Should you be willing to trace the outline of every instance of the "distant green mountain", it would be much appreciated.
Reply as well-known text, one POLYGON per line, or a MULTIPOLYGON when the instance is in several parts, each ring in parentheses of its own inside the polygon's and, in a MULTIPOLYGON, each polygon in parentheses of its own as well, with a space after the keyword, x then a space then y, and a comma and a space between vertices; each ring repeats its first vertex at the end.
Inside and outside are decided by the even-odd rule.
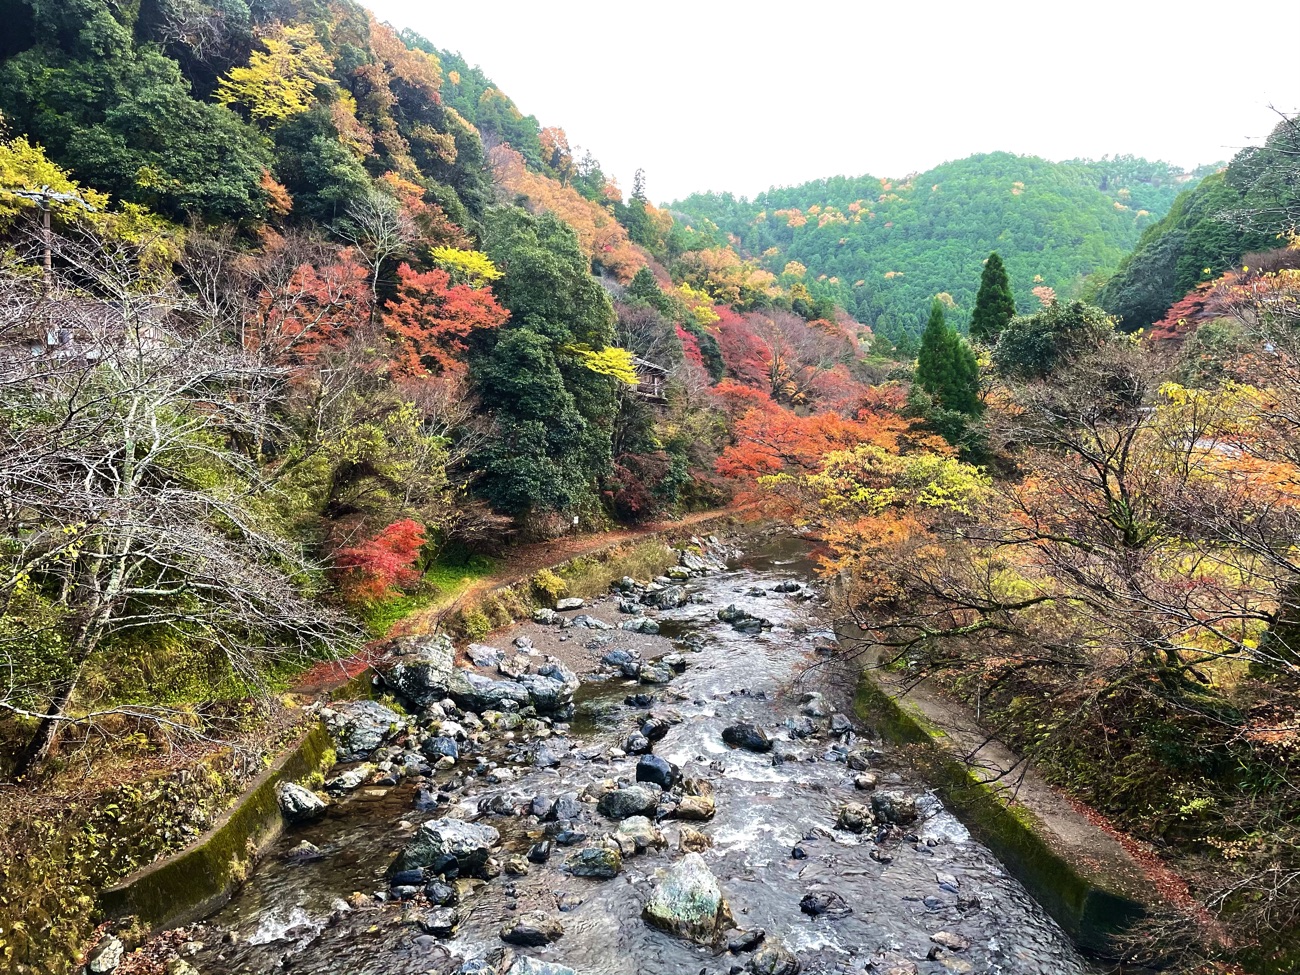
POLYGON ((1294 121, 1282 121, 1262 146, 1250 147, 1239 152, 1222 172, 1213 174, 1177 198, 1169 212, 1144 232, 1134 252, 1124 259, 1096 298, 1106 310, 1121 318, 1122 326, 1130 331, 1143 328, 1162 318, 1168 309, 1198 283, 1212 279, 1239 262, 1244 254, 1279 247, 1281 234, 1294 231, 1300 221, 1300 129, 1294 121))
POLYGON ((896 180, 840 176, 759 194, 753 201, 727 194, 696 194, 671 206, 690 220, 711 222, 779 275, 793 261, 806 267, 805 281, 813 295, 831 297, 859 319, 890 338, 919 333, 933 295, 946 292, 955 304, 954 320, 964 321, 973 306, 983 261, 992 250, 1002 254, 1021 311, 1037 306, 1031 289, 1046 285, 1065 295, 1079 288, 1086 276, 1114 269, 1143 233, 1167 212, 1178 194, 1216 167, 1186 173, 1171 165, 1128 156, 1056 163, 1036 157, 994 152, 947 163, 926 172, 896 180))

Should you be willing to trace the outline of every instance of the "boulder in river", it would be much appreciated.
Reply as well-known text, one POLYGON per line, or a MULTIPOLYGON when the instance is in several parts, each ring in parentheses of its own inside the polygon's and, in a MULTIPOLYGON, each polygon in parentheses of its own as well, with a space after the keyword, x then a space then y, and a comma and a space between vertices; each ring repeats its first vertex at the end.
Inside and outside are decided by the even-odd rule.
POLYGON ((843 829, 855 833, 861 833, 871 828, 874 824, 875 820, 871 809, 861 803, 849 802, 843 805, 839 811, 836 824, 837 828, 843 829))
POLYGON ((455 932, 460 922, 460 916, 455 909, 445 906, 437 906, 415 915, 416 924, 427 934, 442 938, 451 937, 455 932))
POLYGON ((742 721, 731 725, 724 729, 722 733, 722 740, 733 747, 761 753, 771 752, 772 742, 762 729, 751 723, 742 721))
POLYGON ((754 975, 797 975, 801 970, 801 965, 797 957, 778 941, 769 940, 752 956, 746 968, 754 975))
POLYGON ((560 921, 542 912, 538 911, 524 914, 505 924, 500 931, 500 939, 509 944, 533 947, 540 947, 558 940, 564 933, 564 926, 560 921))
POLYGON ((837 919, 845 917, 852 913, 852 909, 840 894, 833 891, 823 891, 811 891, 800 900, 800 908, 801 912, 811 917, 818 917, 824 915, 837 919))
POLYGON ((646 816, 633 816, 623 819, 612 837, 625 857, 652 848, 664 848, 668 843, 663 834, 646 816))
POLYGON ((915 799, 901 792, 893 791, 881 791, 872 795, 871 800, 872 810, 877 818, 885 822, 897 825, 908 825, 918 820, 918 811, 915 799))
POLYGON ((715 944, 735 921, 717 881, 700 855, 690 852, 660 877, 643 911, 643 918, 652 926, 700 944, 715 944))
POLYGON ((575 876, 603 879, 611 879, 622 870, 622 857, 618 850, 605 847, 586 847, 577 852, 569 858, 566 865, 571 874, 575 876))
POLYGON ((661 661, 654 661, 642 664, 639 671, 639 680, 644 684, 667 684, 673 679, 674 671, 669 665, 661 661))
POLYGON ((649 782, 665 790, 671 789, 680 778, 680 770, 664 758, 651 754, 645 754, 638 760, 636 768, 636 781, 641 782, 649 782))
POLYGON ((423 823, 398 856, 392 869, 396 871, 425 867, 433 868, 434 872, 443 872, 453 864, 460 874, 471 877, 484 875, 491 849, 500 839, 498 831, 490 826, 453 819, 437 819, 423 823))
POLYGON ((670 818, 687 821, 705 821, 713 818, 716 812, 715 799, 707 796, 685 795, 669 814, 670 818))
POLYGON ((277 802, 286 820, 291 823, 307 822, 322 817, 329 804, 315 793, 300 785, 290 782, 279 782, 276 787, 277 802))
POLYGON ((390 687, 416 708, 423 708, 446 698, 454 667, 455 647, 445 634, 396 638, 388 644, 385 655, 374 668, 386 686, 390 687))
POLYGON ((351 701, 337 704, 321 710, 320 715, 334 740, 337 760, 342 763, 361 761, 383 744, 404 726, 404 719, 393 710, 375 701, 351 701))
POLYGON ((619 820, 638 815, 645 816, 652 815, 657 804, 659 796, 656 791, 641 785, 608 791, 601 797, 597 806, 599 812, 610 819, 619 820))

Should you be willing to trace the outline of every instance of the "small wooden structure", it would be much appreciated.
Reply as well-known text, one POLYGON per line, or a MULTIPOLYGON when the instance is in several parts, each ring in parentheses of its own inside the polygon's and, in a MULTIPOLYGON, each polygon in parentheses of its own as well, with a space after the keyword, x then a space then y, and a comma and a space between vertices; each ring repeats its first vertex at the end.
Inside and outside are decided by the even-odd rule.
POLYGON ((650 401, 662 403, 667 401, 666 392, 666 387, 669 370, 663 367, 640 358, 634 356, 632 360, 637 376, 637 382, 636 391, 639 396, 650 401))

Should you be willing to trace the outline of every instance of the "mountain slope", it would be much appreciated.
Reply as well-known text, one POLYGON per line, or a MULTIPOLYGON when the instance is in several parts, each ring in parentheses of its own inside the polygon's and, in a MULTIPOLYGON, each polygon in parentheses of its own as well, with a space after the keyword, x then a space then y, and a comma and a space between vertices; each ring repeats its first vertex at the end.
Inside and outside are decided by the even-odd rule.
POLYGON ((1123 156, 1107 160, 1055 163, 1033 157, 994 152, 958 160, 900 180, 842 176, 769 191, 751 201, 726 194, 696 194, 672 207, 696 220, 711 220, 776 273, 800 274, 802 264, 812 293, 831 297, 860 319, 890 337, 919 332, 930 297, 944 291, 952 297, 959 320, 970 314, 984 258, 996 249, 1006 262, 1021 310, 1032 306, 1032 288, 1041 285, 1067 292, 1089 274, 1114 267, 1148 227, 1166 213, 1178 192, 1204 173, 1186 174, 1167 164, 1123 156))

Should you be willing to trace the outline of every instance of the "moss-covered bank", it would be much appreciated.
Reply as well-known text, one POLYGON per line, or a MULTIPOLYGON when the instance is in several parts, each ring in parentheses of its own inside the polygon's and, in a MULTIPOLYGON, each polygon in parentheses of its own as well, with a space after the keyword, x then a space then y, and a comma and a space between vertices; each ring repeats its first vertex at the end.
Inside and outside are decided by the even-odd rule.
POLYGON ((941 733, 878 685, 869 672, 863 672, 854 702, 859 717, 894 742, 916 746, 933 786, 946 804, 982 843, 991 849, 1082 949, 1102 955, 1110 955, 1115 938, 1146 913, 1143 904, 1113 888, 1102 871, 1066 858, 1044 838, 1045 831, 1034 814, 1021 806, 1010 807, 951 750, 943 745, 941 733))
POLYGON ((279 836, 284 826, 276 795, 276 785, 283 781, 300 782, 334 761, 330 738, 323 725, 317 724, 291 749, 263 772, 218 823, 193 846, 143 869, 101 893, 100 901, 104 914, 118 918, 134 917, 140 929, 148 930, 194 921, 211 912, 229 898, 232 889, 245 877, 252 862, 279 836))

